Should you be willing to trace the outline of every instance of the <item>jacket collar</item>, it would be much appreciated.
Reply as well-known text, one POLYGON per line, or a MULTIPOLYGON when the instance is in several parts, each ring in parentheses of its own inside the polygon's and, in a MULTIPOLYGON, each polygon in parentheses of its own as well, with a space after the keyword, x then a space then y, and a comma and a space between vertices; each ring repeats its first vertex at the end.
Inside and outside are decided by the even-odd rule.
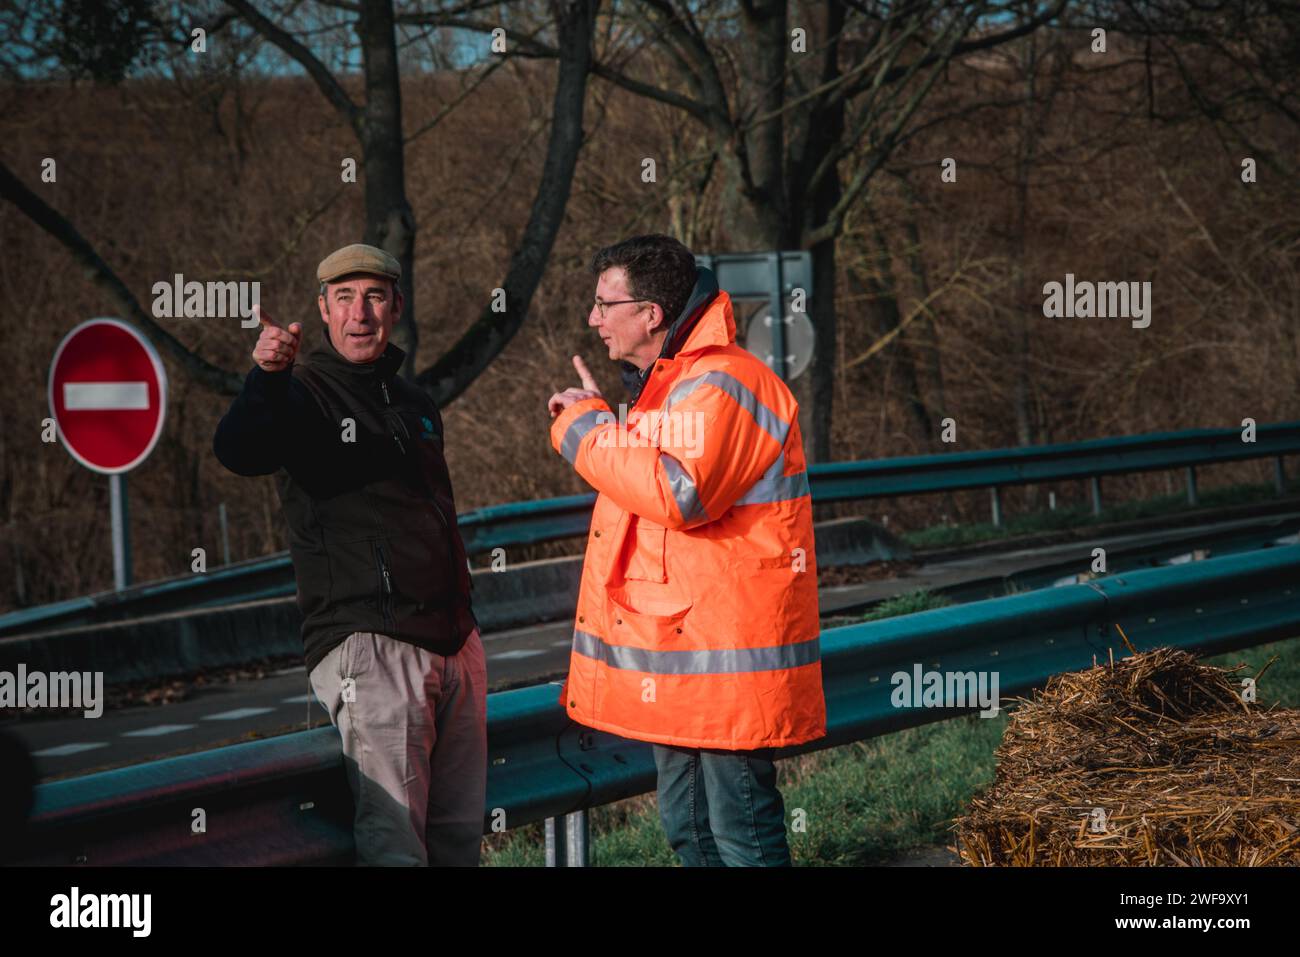
POLYGON ((389 341, 384 352, 377 360, 369 363, 359 363, 351 361, 339 353, 330 339, 328 326, 322 322, 318 340, 307 356, 311 366, 320 370, 347 377, 371 378, 377 375, 386 378, 394 376, 400 368, 405 358, 405 352, 389 341))
POLYGON ((620 375, 634 405, 642 390, 649 372, 659 360, 675 358, 678 354, 698 351, 709 346, 729 344, 735 337, 735 326, 728 294, 719 288, 716 276, 711 269, 697 266, 697 278, 695 286, 682 312, 671 325, 665 338, 658 359, 641 370, 628 361, 621 362, 620 375))

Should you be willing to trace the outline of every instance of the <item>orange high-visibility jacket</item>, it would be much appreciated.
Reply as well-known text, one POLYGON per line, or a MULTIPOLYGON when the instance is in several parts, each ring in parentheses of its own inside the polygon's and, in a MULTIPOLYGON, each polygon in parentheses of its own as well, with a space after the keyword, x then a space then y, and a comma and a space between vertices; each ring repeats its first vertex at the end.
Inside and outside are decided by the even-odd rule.
POLYGON ((592 517, 582 577, 569 674, 561 697, 574 721, 635 739, 682 746, 742 750, 798 744, 824 736, 826 719, 820 667, 818 597, 811 501, 795 400, 786 385, 756 357, 736 345, 732 304, 726 292, 719 292, 674 357, 655 362, 631 413, 615 415, 603 399, 586 399, 569 406, 551 425, 552 444, 599 493, 592 517))

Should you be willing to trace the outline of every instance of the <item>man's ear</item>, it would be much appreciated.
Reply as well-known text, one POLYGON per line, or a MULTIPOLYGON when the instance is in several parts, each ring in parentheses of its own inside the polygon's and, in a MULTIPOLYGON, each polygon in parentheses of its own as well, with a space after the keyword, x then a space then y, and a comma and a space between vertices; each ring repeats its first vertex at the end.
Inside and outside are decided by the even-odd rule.
POLYGON ((666 332, 669 325, 670 324, 661 306, 655 302, 650 302, 651 317, 647 323, 647 332, 651 334, 657 334, 662 332, 666 332))
POLYGON ((328 323, 328 309, 327 300, 324 295, 318 295, 318 307, 322 321, 328 323))

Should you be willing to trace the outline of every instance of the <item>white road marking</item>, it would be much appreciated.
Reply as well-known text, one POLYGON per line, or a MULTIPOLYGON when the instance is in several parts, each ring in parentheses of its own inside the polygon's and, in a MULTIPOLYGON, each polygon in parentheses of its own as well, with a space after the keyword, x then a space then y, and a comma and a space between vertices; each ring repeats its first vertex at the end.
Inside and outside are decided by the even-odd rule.
POLYGON ((125 382, 77 382, 64 384, 64 405, 67 410, 149 409, 148 384, 142 381, 125 382))
POLYGON ((264 707, 246 707, 204 716, 200 720, 237 720, 248 717, 269 713, 275 709, 264 707))
POLYGON ((165 724, 121 733, 123 737, 151 737, 160 736, 194 728, 195 724, 165 724))
POLYGON ((93 743, 70 743, 31 753, 35 757, 57 757, 68 756, 86 751, 109 746, 104 742, 97 742, 93 743))
POLYGON ((489 657, 494 660, 500 660, 526 658, 544 654, 544 650, 534 650, 521 649, 495 653, 489 657))
POLYGON ((298 704, 316 700, 315 694, 304 694, 299 696, 281 699, 282 703, 287 704, 298 704))

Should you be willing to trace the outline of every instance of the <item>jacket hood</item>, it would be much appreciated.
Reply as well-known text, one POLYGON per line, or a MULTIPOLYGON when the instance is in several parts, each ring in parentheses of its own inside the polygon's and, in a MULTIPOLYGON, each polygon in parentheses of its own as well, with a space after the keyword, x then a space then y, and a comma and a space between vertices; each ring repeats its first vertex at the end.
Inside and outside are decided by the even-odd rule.
MULTIPOLYGON (((658 359, 672 359, 683 348, 696 326, 720 293, 716 275, 710 268, 699 266, 697 270, 697 280, 690 296, 680 315, 670 325, 658 359)), ((623 360, 620 364, 620 375, 634 405, 644 385, 646 376, 655 363, 648 364, 643 371, 629 362, 623 360)))
POLYGON ((354 362, 341 355, 332 342, 329 333, 329 327, 323 322, 315 345, 307 355, 308 362, 315 368, 348 376, 361 376, 368 377, 376 375, 388 377, 395 375, 405 359, 405 352, 390 342, 379 358, 369 363, 354 362))

